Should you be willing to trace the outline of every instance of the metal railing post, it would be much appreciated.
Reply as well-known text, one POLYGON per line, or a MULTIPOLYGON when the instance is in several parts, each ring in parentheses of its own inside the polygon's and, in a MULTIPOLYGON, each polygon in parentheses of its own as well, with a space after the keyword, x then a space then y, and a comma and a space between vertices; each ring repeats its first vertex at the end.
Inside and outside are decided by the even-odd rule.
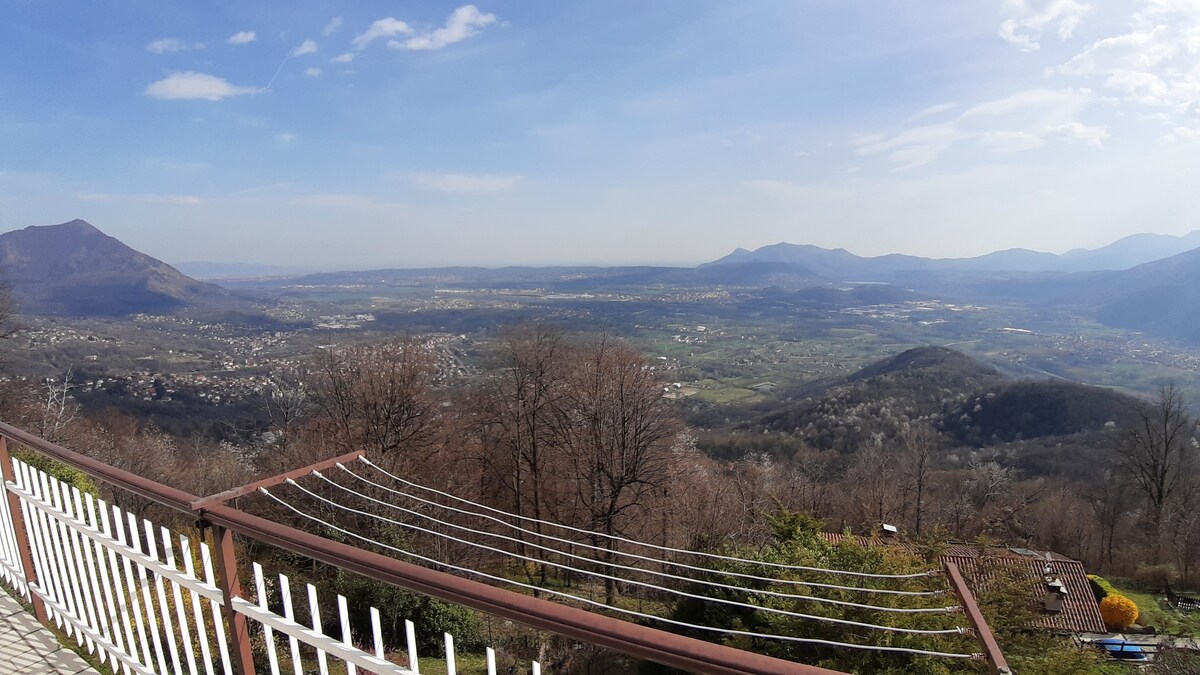
POLYGON ((243 597, 239 577, 232 532, 222 526, 211 526, 213 537, 218 575, 218 582, 224 598, 222 609, 227 635, 229 639, 231 656, 240 675, 256 675, 246 617, 234 609, 233 598, 243 597))
MULTIPOLYGON (((38 579, 29 544, 20 498, 14 493, 5 489, 11 521, 15 535, 15 542, 19 554, 28 594, 37 620, 44 625, 49 625, 49 620, 43 600, 32 590, 32 585, 37 583, 38 579)), ((7 438, 0 436, 0 475, 5 483, 16 481, 12 460, 7 447, 7 438)))
POLYGON ((984 654, 989 665, 989 672, 993 675, 1012 675, 1013 671, 1009 667, 972 593, 966 583, 956 563, 946 561, 945 566, 948 580, 963 607, 968 620, 974 629, 984 650, 984 654))

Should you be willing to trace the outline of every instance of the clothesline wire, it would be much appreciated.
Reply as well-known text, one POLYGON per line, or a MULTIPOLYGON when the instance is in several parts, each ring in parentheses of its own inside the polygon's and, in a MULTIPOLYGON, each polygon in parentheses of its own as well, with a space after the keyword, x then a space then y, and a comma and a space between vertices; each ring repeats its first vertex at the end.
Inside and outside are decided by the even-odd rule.
POLYGON ((698 556, 750 565, 757 565, 775 568, 868 578, 899 579, 911 579, 940 575, 941 571, 933 570, 908 574, 882 574, 783 564, 670 547, 631 539, 616 535, 599 532, 516 514, 498 509, 404 479, 383 469, 365 457, 361 455, 358 460, 397 482, 504 516, 528 522, 537 523, 590 536, 601 537, 635 545, 678 554, 698 556))
POLYGON ((762 633, 732 629, 728 629, 686 622, 619 607, 610 606, 600 602, 553 589, 544 588, 434 559, 377 541, 324 520, 297 507, 264 488, 259 488, 261 493, 300 516, 325 527, 364 542, 437 566, 495 581, 570 599, 574 601, 619 613, 690 629, 730 635, 779 640, 840 648, 913 654, 947 658, 981 660, 984 655, 977 653, 968 654, 881 645, 857 644, 820 639, 762 633))
POLYGON ((918 614, 960 612, 961 606, 912 608, 908 607, 887 607, 800 594, 783 593, 774 591, 748 588, 724 583, 676 575, 666 572, 629 566, 563 551, 513 537, 471 528, 442 520, 436 517, 365 495, 332 480, 318 471, 312 471, 313 475, 344 492, 364 500, 461 531, 498 539, 560 555, 573 559, 631 572, 641 573, 669 579, 751 594, 796 600, 800 600, 886 612, 918 614))
POLYGON ((466 540, 444 533, 351 507, 317 494, 300 485, 294 479, 287 479, 286 483, 311 497, 337 509, 427 534, 460 544, 538 564, 545 564, 580 574, 641 587, 692 599, 711 602, 797 618, 857 627, 870 630, 919 635, 939 635, 962 634, 965 628, 933 629, 898 627, 809 614, 768 606, 751 604, 726 598, 707 596, 599 572, 580 569, 568 565, 508 551, 500 548, 466 540))
MULTIPOLYGON (((791 579, 783 579, 721 569, 716 569, 629 552, 566 539, 524 528, 494 516, 444 504, 383 485, 354 472, 339 462, 336 466, 357 480, 393 494, 435 507, 491 521, 508 528, 547 540, 633 559, 700 572, 730 576, 760 582, 787 585, 795 585, 872 594, 912 596, 934 596, 948 594, 948 589, 938 589, 927 591, 913 591, 855 586, 791 579)), ((515 518, 524 518, 515 514, 486 506, 477 505, 490 511, 502 513, 515 518)), ((637 545, 648 546, 643 541, 637 545)), ((820 568, 804 568, 812 571, 820 568)), ((473 504, 468 500, 460 500, 473 504)))

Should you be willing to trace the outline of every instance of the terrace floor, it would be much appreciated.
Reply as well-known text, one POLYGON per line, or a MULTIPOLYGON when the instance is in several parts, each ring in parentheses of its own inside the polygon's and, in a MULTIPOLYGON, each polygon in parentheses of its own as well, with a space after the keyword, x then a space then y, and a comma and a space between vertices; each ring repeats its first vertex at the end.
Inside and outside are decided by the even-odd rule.
POLYGON ((74 652, 60 644, 51 631, 39 624, 33 615, 25 611, 18 602, 0 589, 0 672, 15 675, 46 675, 51 674, 74 675, 99 675, 87 663, 74 652))

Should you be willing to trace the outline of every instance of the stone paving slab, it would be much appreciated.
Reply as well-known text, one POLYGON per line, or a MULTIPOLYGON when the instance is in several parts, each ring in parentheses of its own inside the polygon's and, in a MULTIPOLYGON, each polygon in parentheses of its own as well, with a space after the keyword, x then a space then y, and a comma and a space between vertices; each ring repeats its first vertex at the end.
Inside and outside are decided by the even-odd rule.
POLYGON ((85 661, 72 651, 62 646, 50 631, 37 622, 33 615, 24 611, 18 602, 4 592, 0 590, 0 672, 13 675, 99 675, 85 661))

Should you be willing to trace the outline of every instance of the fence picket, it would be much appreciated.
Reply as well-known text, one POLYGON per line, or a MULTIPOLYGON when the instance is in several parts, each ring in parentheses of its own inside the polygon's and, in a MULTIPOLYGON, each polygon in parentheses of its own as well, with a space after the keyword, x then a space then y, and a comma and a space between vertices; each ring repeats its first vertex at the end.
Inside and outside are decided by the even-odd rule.
MULTIPOLYGON (((83 536, 77 530, 71 530, 71 537, 76 547, 76 564, 80 572, 79 582, 83 587, 84 597, 88 606, 88 614, 91 628, 102 636, 107 643, 113 643, 113 635, 109 628, 104 603, 103 593, 100 589, 100 578, 96 573, 96 560, 91 539, 83 536)), ((62 499, 66 505, 67 517, 86 526, 86 521, 83 514, 83 501, 76 486, 60 483, 63 492, 62 499)), ((103 644, 96 644, 101 664, 111 657, 116 664, 116 655, 111 655, 103 644)))
MULTIPOLYGON (((95 628, 94 617, 95 610, 91 606, 87 579, 81 565, 83 556, 80 550, 78 533, 56 519, 56 524, 61 528, 68 578, 76 583, 71 583, 77 602, 76 620, 83 625, 78 627, 95 628)), ((50 480, 53 497, 54 510, 70 518, 71 514, 68 505, 70 501, 67 495, 68 486, 51 475, 50 480)), ((87 633, 80 631, 90 653, 97 653, 98 646, 87 633)))
MULTIPOLYGON (((88 643, 91 650, 91 644, 77 625, 80 616, 86 616, 86 611, 83 607, 83 598, 79 596, 79 586, 71 583, 74 578, 71 544, 71 535, 65 526, 47 514, 47 518, 50 529, 50 536, 54 541, 54 552, 59 561, 59 571, 62 581, 62 588, 67 600, 67 613, 64 619, 71 628, 67 635, 73 635, 80 647, 88 643)), ((61 512, 61 498, 55 485, 59 479, 43 473, 41 477, 42 483, 42 494, 51 509, 61 512)))
MULTIPOLYGON (((214 630, 225 675, 233 675, 232 662, 226 637, 224 623, 220 608, 216 600, 210 598, 209 601, 214 630)), ((202 541, 200 545, 202 566, 205 574, 205 580, 208 585, 214 585, 214 574, 211 550, 207 543, 202 541)))
MULTIPOLYGON (((194 675, 198 672, 195 656, 195 649, 180 586, 179 584, 172 580, 168 580, 175 606, 176 622, 183 642, 184 652, 188 667, 188 674, 194 675)), ((160 527, 160 534, 163 551, 164 563, 172 569, 178 570, 175 560, 173 549, 171 532, 165 527, 160 527)))
MULTIPOLYGON (((211 643, 209 636, 209 632, 205 623, 201 596, 189 588, 190 603, 192 608, 192 616, 195 628, 199 638, 200 654, 206 675, 213 675, 211 643)), ((180 555, 184 567, 184 571, 189 577, 198 578, 195 572, 195 566, 192 558, 191 543, 187 536, 179 534, 180 555)))
MULTIPOLYGON (((51 571, 48 549, 48 539, 43 527, 43 513, 38 509, 30 506, 26 511, 26 522, 40 591, 44 598, 58 599, 58 594, 55 575, 51 571)), ((26 488, 30 495, 36 496, 39 492, 33 483, 31 468, 23 462, 17 462, 18 474, 21 486, 26 488)), ((64 619, 56 608, 48 608, 49 615, 61 629, 64 619)))
POLYGON ((412 621, 405 619, 406 644, 408 656, 409 669, 416 675, 419 675, 419 660, 416 645, 415 627, 412 621))
POLYGON ((445 648, 446 656, 446 665, 447 675, 457 675, 455 655, 454 642, 452 635, 448 633, 444 633, 445 648))
MULTIPOLYGON (((121 629, 121 617, 114 595, 114 582, 109 570, 104 547, 98 542, 93 541, 91 549, 96 567, 96 577, 101 587, 103 595, 103 604, 108 630, 106 637, 112 641, 122 653, 126 653, 124 636, 121 629)), ((85 523, 90 527, 99 531, 96 514, 94 497, 90 493, 85 495, 83 501, 78 508, 83 515, 85 523)))
MULTIPOLYGON (((141 663, 153 670, 154 662, 151 653, 137 585, 134 576, 131 562, 128 557, 121 556, 124 570, 125 585, 132 611, 142 652, 141 663)), ((122 512, 118 506, 111 505, 112 518, 111 525, 106 511, 102 511, 102 517, 104 528, 109 531, 114 527, 118 544, 127 545, 122 512)))
MULTIPOLYGON (((346 598, 339 594, 338 599, 339 617, 342 634, 342 643, 348 647, 353 648, 346 598)), ((355 664, 347 662, 346 665, 348 675, 356 675, 357 671, 355 664)))
MULTIPOLYGON (((310 617, 312 624, 313 630, 323 635, 324 633, 320 618, 320 612, 317 592, 315 586, 310 583, 306 585, 309 604, 310 617)), ((320 675, 329 675, 328 664, 328 660, 326 651, 315 645, 317 655, 319 671, 320 675)))
POLYGON ((0 479, 0 537, 0 555, 3 559, 0 563, 0 576, 9 580, 14 588, 27 600, 31 600, 24 575, 24 571, 22 567, 16 539, 16 520, 10 512, 7 485, 0 479))
POLYGON ((486 655, 486 664, 488 675, 497 675, 496 668, 496 658, 494 649, 488 646, 485 653, 486 655))
MULTIPOLYGON (((113 598, 120 617, 120 626, 124 628, 124 635, 122 639, 120 630, 113 631, 117 634, 121 649, 139 663, 146 665, 139 656, 133 630, 133 621, 126 588, 116 553, 112 548, 106 548, 108 567, 113 598)), ((88 507, 92 524, 102 535, 111 540, 115 540, 110 526, 107 503, 103 500, 94 500, 88 495, 88 507)), ((124 669, 127 675, 131 675, 132 671, 126 663, 124 669)))
MULTIPOLYGON (((272 675, 280 675, 278 659, 274 637, 274 631, 268 624, 263 626, 266 650, 272 675)), ((254 562, 253 567, 258 606, 265 611, 269 611, 264 576, 260 563, 254 562)))
MULTIPOLYGON (((159 610, 162 622, 162 630, 165 634, 172 665, 175 675, 183 675, 176 639, 171 609, 167 599, 163 577, 159 574, 154 574, 154 581, 159 610)), ((149 557, 158 562, 163 562, 159 559, 153 523, 146 519, 142 519, 145 537, 145 552, 149 557)))
MULTIPOLYGON (((67 574, 62 555, 64 549, 60 541, 56 522, 48 514, 40 513, 47 538, 47 553, 52 563, 52 570, 56 591, 55 599, 65 611, 60 613, 61 619, 59 626, 69 638, 78 636, 80 645, 82 645, 82 636, 78 634, 70 617, 76 613, 72 592, 68 592, 70 576, 67 574)), ((40 487, 37 497, 39 501, 52 506, 47 476, 39 471, 33 476, 40 487)))
MULTIPOLYGON (((283 615, 288 621, 294 621, 294 610, 293 606, 289 580, 286 575, 280 573, 279 578, 281 599, 284 614, 283 615)), ((298 641, 295 636, 288 635, 290 654, 292 661, 294 675, 304 675, 303 671, 300 651, 298 641)))
MULTIPOLYGON (((158 665, 158 670, 165 673, 170 667, 163 649, 158 617, 156 612, 147 570, 140 562, 136 567, 138 574, 138 584, 141 590, 143 608, 146 613, 148 627, 158 665)), ((129 540, 128 545, 136 552, 143 553, 140 534, 137 525, 137 520, 134 514, 126 512, 125 517, 125 524, 129 540)))
POLYGON ((385 652, 382 637, 380 614, 377 608, 372 606, 370 609, 370 619, 372 627, 372 633, 375 655, 381 659, 385 659, 385 652))

